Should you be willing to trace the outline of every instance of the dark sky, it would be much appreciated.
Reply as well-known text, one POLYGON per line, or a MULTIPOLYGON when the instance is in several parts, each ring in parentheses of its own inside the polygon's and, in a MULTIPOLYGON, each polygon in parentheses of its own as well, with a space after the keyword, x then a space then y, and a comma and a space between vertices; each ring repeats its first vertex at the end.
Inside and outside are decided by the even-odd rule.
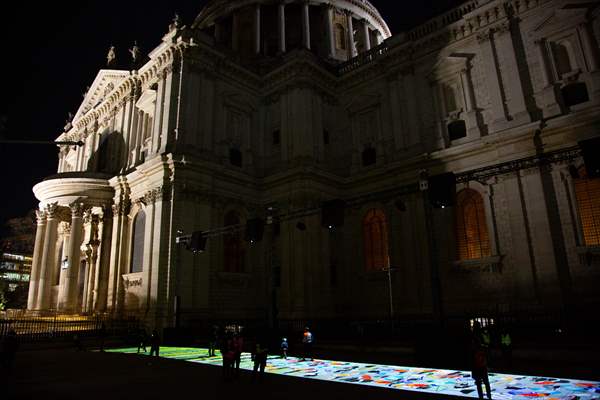
MULTIPOLYGON (((112 44, 117 47, 117 56, 123 59, 128 57, 127 50, 136 39, 145 54, 159 43, 176 11, 185 24, 191 23, 206 1, 174 0, 155 2, 136 0, 105 0, 101 1, 53 2, 11 2, 10 12, 5 4, 0 13, 0 24, 3 55, 1 63, 3 70, 0 97, 0 122, 5 128, 0 134, 6 139, 54 140, 62 131, 68 112, 75 113, 81 102, 83 92, 93 81, 99 69, 103 67, 108 47, 112 44)), ((2 194, 0 198, 0 226, 9 218, 22 216, 38 205, 31 189, 34 184, 57 171, 57 148, 53 146, 14 145, 0 144, 0 169, 2 176, 2 194)), ((393 0, 371 0, 387 21, 394 34, 420 23, 460 2, 459 0, 425 0, 415 1, 393 0)))

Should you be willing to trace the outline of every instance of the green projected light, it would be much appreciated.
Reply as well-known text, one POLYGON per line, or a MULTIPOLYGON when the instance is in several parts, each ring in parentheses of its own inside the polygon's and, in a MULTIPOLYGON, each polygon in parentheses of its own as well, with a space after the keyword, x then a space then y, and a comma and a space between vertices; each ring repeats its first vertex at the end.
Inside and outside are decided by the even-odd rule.
MULTIPOLYGON (((470 372, 451 370, 431 369, 324 360, 302 361, 293 357, 283 359, 277 356, 269 356, 266 372, 290 376, 373 386, 395 390, 419 391, 428 393, 477 398, 477 391, 470 372)), ((600 399, 600 382, 553 378, 489 373, 494 400, 542 398, 548 400, 583 400, 600 399)), ((160 352, 162 357, 218 366, 222 365, 221 355, 209 357, 207 349, 195 348, 161 347, 160 352)), ((248 353, 243 353, 240 368, 252 370, 253 364, 248 353)), ((113 352, 131 354, 137 354, 137 348, 107 350, 113 352)))

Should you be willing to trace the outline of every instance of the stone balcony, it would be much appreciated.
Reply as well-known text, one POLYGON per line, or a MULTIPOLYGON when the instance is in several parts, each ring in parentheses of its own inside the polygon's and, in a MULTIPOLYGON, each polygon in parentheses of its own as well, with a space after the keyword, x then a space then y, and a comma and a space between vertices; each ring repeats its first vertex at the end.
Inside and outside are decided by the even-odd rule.
POLYGON ((49 204, 56 203, 60 206, 68 206, 76 201, 83 202, 91 206, 103 206, 111 204, 114 196, 114 190, 109 183, 110 176, 103 174, 84 172, 69 172, 54 175, 46 178, 41 182, 34 186, 33 191, 36 197, 40 202, 40 206, 43 207, 49 204))

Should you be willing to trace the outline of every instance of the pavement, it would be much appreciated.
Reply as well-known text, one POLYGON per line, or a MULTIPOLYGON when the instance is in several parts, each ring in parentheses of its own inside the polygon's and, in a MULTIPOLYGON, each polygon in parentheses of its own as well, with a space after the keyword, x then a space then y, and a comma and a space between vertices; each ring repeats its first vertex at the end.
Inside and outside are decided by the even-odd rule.
MULTIPOLYGON (((223 380, 220 366, 167 358, 152 358, 140 355, 117 352, 78 351, 71 346, 55 349, 22 349, 17 355, 12 371, 3 371, 0 375, 0 399, 62 399, 125 399, 134 398, 167 400, 191 397, 206 399, 242 399, 247 398, 301 400, 326 399, 452 399, 465 398, 444 394, 434 394, 344 383, 328 380, 304 379, 292 376, 276 374, 267 374, 262 381, 253 381, 250 371, 241 371, 238 380, 227 382, 223 380)), ((583 366, 584 376, 573 370, 568 364, 561 369, 549 362, 539 362, 537 366, 520 363, 516 368, 529 370, 549 368, 562 373, 549 376, 589 379, 598 374, 598 368, 591 372, 587 366, 583 366)), ((375 353, 363 354, 345 353, 346 358, 333 352, 330 359, 345 359, 360 358, 363 362, 385 361, 382 356, 375 353)), ((579 399, 600 399, 600 395, 591 394, 579 399)), ((546 375, 542 371, 534 375, 546 375)), ((321 358, 327 354, 317 354, 321 358)))

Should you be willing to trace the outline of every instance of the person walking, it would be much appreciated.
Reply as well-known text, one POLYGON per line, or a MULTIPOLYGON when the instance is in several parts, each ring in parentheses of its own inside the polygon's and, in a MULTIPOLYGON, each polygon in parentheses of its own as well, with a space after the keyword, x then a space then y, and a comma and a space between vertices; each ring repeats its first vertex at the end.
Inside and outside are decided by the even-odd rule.
POLYGON ((213 325, 211 335, 209 339, 209 343, 208 356, 211 357, 215 356, 215 351, 217 348, 219 344, 219 328, 217 325, 213 325))
POLYGON ((263 340, 257 340, 254 351, 253 356, 254 364, 252 376, 254 381, 259 370, 259 380, 263 380, 264 372, 266 367, 268 355, 268 349, 263 340))
POLYGON ((284 337, 282 340, 280 347, 281 349, 283 359, 287 359, 287 354, 289 346, 287 339, 287 338, 284 337))
POLYGON ((100 351, 100 352, 104 352, 104 347, 106 332, 105 323, 101 321, 101 325, 99 331, 100 351))
POLYGON ((302 340, 303 348, 303 356, 302 360, 304 360, 308 359, 313 360, 312 356, 313 336, 308 326, 306 326, 304 331, 302 340))
POLYGON ((237 331, 234 335, 232 343, 234 352, 234 366, 233 366, 236 377, 239 377, 240 366, 241 360, 241 355, 243 351, 244 344, 244 340, 242 335, 237 331))
POLYGON ((160 347, 160 337, 156 329, 155 329, 152 334, 150 338, 150 345, 151 349, 150 352, 150 356, 156 355, 154 356, 159 357, 160 347))
POLYGON ((139 354, 142 348, 144 353, 147 353, 146 343, 147 341, 147 336, 144 328, 139 328, 137 339, 138 344, 137 353, 139 354))

